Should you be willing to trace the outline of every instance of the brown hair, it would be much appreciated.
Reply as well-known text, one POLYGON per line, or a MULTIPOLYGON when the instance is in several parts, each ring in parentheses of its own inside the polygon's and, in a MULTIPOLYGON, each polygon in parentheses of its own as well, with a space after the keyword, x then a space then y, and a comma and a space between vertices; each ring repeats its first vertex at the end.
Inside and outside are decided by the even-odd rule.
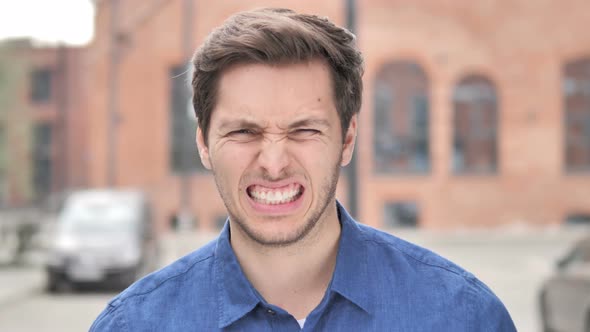
POLYGON ((206 145, 211 114, 216 102, 218 80, 223 71, 233 65, 250 63, 279 64, 295 63, 315 59, 323 59, 329 66, 331 71, 334 91, 334 99, 340 120, 343 139, 349 126, 352 116, 360 111, 362 91, 363 59, 355 43, 355 36, 347 30, 337 26, 328 20, 314 15, 300 14, 288 9, 265 8, 236 14, 227 19, 224 24, 214 30, 196 52, 192 61, 194 68, 192 83, 194 108, 206 145))

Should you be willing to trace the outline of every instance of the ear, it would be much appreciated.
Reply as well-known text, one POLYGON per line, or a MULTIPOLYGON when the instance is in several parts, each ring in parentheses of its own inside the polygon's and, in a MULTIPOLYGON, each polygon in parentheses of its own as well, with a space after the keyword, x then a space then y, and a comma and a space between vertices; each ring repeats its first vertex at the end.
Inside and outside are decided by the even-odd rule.
POLYGON ((203 133, 199 126, 197 126, 196 135, 196 142, 198 149, 199 155, 202 163, 206 169, 211 170, 211 165, 209 153, 207 145, 205 143, 203 133))
POLYGON ((353 153, 356 140, 357 132, 357 121, 358 115, 353 115, 350 122, 347 132, 344 138, 341 166, 345 166, 349 164, 352 158, 353 153))

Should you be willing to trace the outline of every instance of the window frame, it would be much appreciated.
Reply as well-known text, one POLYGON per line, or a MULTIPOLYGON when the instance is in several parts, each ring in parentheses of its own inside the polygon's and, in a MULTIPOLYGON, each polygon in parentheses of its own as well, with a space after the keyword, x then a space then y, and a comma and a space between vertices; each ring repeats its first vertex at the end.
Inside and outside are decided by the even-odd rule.
POLYGON ((374 78, 373 95, 373 135, 372 139, 373 161, 373 173, 377 175, 408 176, 416 176, 429 175, 432 171, 433 166, 431 146, 431 115, 432 111, 431 102, 430 80, 425 70, 418 62, 411 59, 403 59, 385 62, 380 68, 374 78), (396 119, 405 122, 406 129, 396 133, 395 123, 396 119), (418 119, 421 104, 425 105, 424 124, 420 125, 418 119), (393 74, 397 71, 405 74, 402 75, 393 74), (396 85, 400 86, 404 85, 404 89, 398 89, 396 85), (395 163, 406 164, 402 166, 396 166, 395 163), (384 153, 388 157, 381 157, 384 153), (422 130, 418 130, 422 126, 422 130))
POLYGON ((569 175, 584 174, 590 174, 590 55, 563 63, 561 70, 562 119, 563 132, 562 159, 564 172, 569 175), (585 155, 587 160, 584 165, 572 165, 571 160, 570 152, 573 148, 585 151, 585 155), (578 123, 581 127, 582 134, 577 139, 577 144, 572 143, 576 137, 572 137, 572 130, 571 126, 578 123), (583 106, 581 112, 578 108, 570 107, 569 102, 577 102, 572 98, 581 98, 583 106), (569 76, 573 72, 577 74, 581 72, 586 76, 582 79, 577 75, 569 76), (576 87, 576 81, 581 81, 581 88, 576 87), (575 121, 572 117, 583 119, 581 125, 579 119, 575 121), (575 144, 574 148, 569 144, 575 144), (583 68, 576 68, 579 66, 583 68))
POLYGON ((451 133, 451 149, 450 168, 453 175, 458 176, 493 176, 498 175, 500 167, 500 162, 499 139, 501 132, 500 124, 501 110, 501 102, 499 96, 497 85, 487 75, 480 73, 470 73, 462 76, 455 84, 454 83, 450 102, 452 135, 451 133), (457 162, 457 146, 462 142, 464 147, 462 156, 465 156, 465 146, 470 145, 464 143, 468 141, 482 143, 486 146, 490 145, 490 156, 485 157, 492 162, 484 168, 478 170, 477 165, 469 165, 469 162, 464 161, 460 166, 457 162), (466 113, 469 125, 466 135, 459 135, 458 127, 458 114, 460 111, 459 107, 462 101, 465 110, 461 111, 466 113), (479 89, 480 96, 475 97, 469 96, 458 97, 459 89, 479 89), (489 106, 493 112, 491 116, 492 125, 486 128, 485 122, 486 114, 483 114, 489 106), (472 128, 474 123, 479 123, 478 128, 472 128), (474 120, 474 117, 479 117, 481 121, 474 120), (485 94, 489 94, 487 102, 485 94), (482 91, 487 88, 489 91, 482 91), (487 103, 491 104, 491 106, 485 104, 487 103), (462 141, 458 141, 461 137, 462 141))
POLYGON ((53 99, 54 89, 55 71, 49 67, 39 67, 32 70, 30 74, 30 92, 29 99, 32 103, 36 103, 38 104, 50 102, 53 99))

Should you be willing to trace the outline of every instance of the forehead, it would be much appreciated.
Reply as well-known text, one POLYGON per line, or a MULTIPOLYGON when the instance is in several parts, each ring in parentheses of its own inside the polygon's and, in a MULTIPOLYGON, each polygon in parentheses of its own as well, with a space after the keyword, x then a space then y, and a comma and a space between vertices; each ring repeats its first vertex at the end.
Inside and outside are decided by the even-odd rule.
POLYGON ((330 70, 327 64, 319 60, 292 64, 273 65, 263 64, 242 64, 231 67, 222 74, 219 81, 217 102, 212 115, 211 122, 228 118, 248 118, 252 120, 261 119, 274 121, 279 119, 286 120, 304 117, 308 115, 329 118, 337 115, 333 95, 333 87, 330 70))

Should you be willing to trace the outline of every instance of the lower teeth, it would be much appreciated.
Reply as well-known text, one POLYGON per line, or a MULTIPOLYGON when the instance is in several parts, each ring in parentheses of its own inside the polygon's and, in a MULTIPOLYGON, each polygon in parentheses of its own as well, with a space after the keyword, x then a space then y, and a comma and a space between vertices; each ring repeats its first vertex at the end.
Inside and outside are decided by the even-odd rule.
POLYGON ((294 195, 295 196, 289 198, 276 201, 271 201, 264 199, 256 197, 249 193, 249 196, 257 202, 265 204, 272 205, 282 204, 289 203, 297 199, 301 194, 302 193, 298 193, 294 195))
POLYGON ((257 201, 261 203, 274 205, 278 204, 282 204, 290 202, 294 200, 294 198, 292 198, 284 200, 276 201, 268 201, 263 199, 255 198, 253 198, 257 201))

